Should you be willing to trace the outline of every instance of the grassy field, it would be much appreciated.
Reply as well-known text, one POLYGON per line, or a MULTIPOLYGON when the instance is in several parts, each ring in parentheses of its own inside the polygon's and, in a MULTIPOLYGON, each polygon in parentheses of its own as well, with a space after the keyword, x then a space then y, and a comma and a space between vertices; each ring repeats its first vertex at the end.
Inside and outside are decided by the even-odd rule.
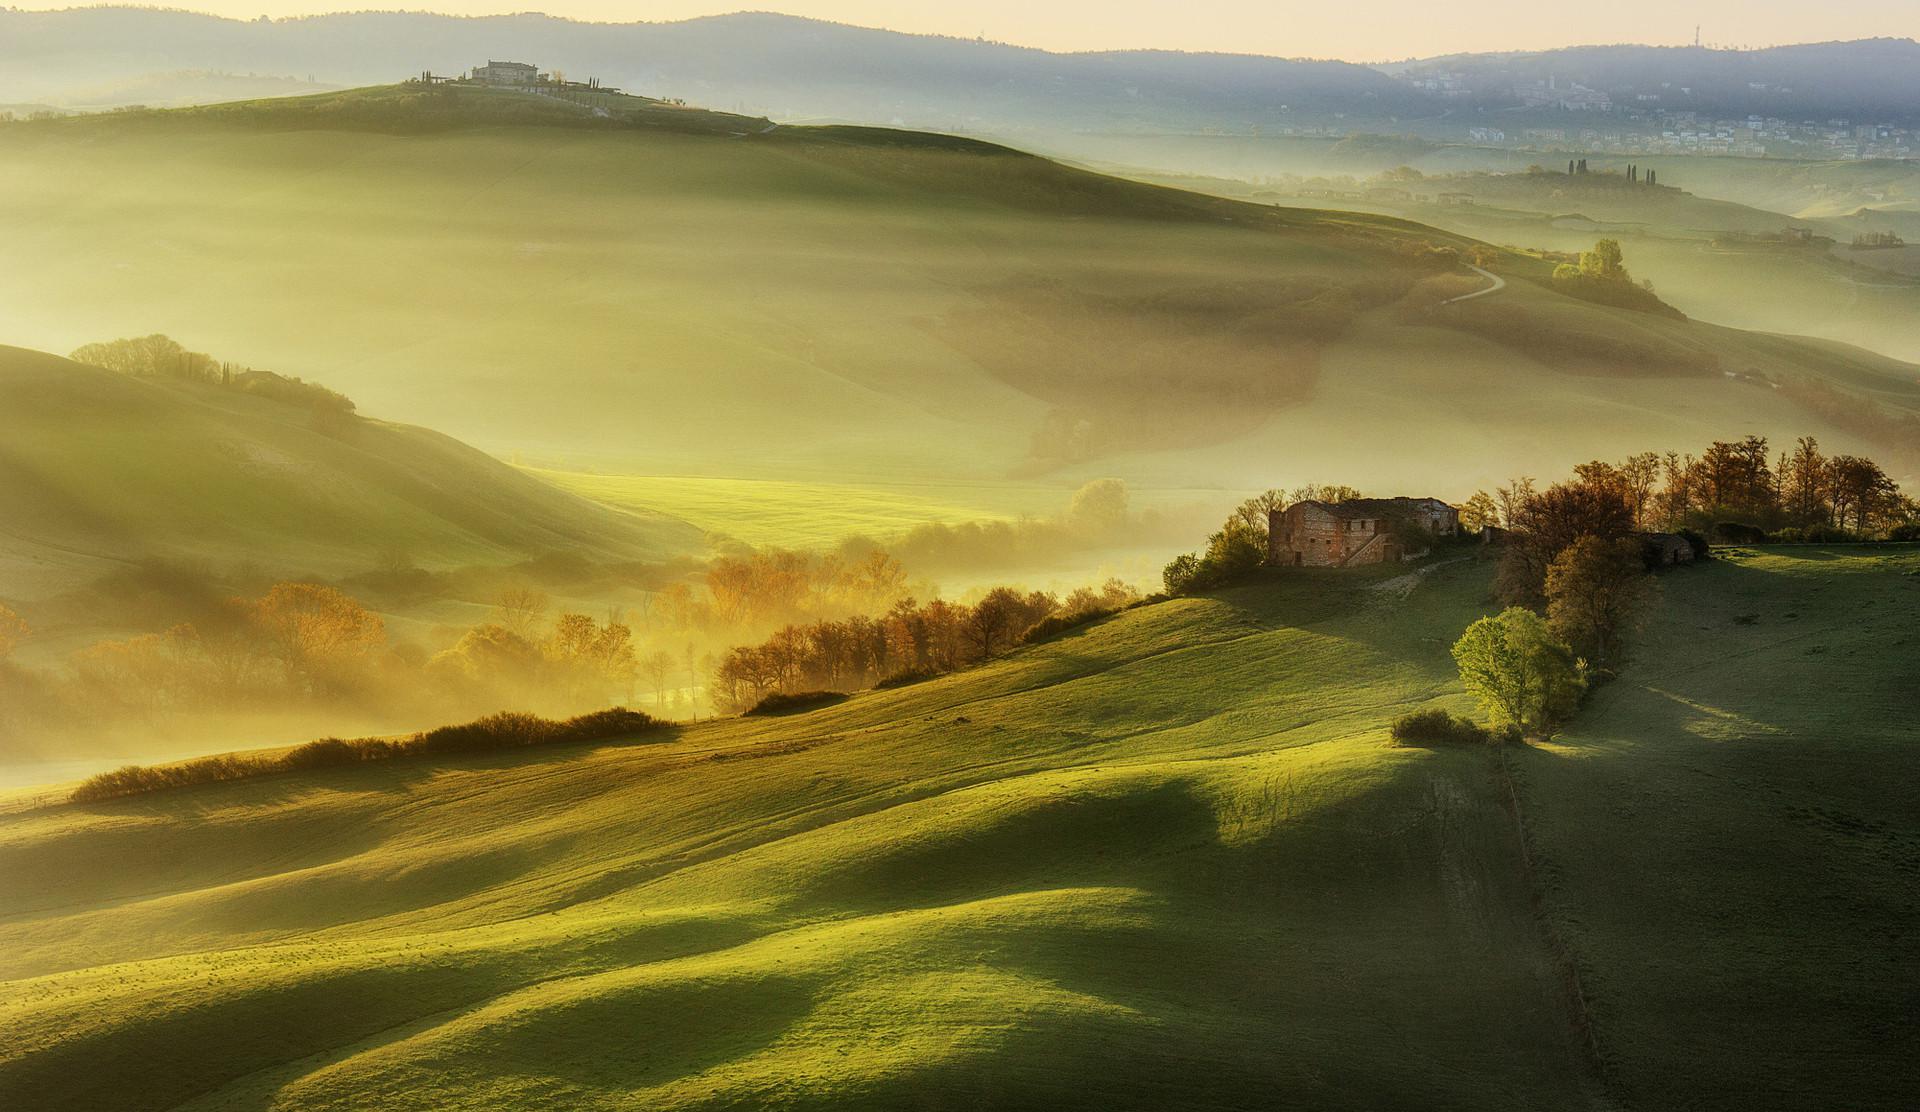
MULTIPOLYGON (((1475 448, 1433 463, 1435 493, 1463 497, 1488 476, 1562 469, 1589 458, 1740 435, 1816 433, 1835 447, 1869 447, 1787 403, 1712 376, 1659 385, 1593 376, 1580 389, 1671 414, 1678 436, 1653 444, 1566 407, 1558 372, 1518 351, 1406 322, 1393 299, 1420 273, 1399 248, 1459 237, 1395 219, 1245 204, 1116 180, 968 140, 874 129, 777 127, 677 110, 602 122, 537 97, 422 104, 403 90, 365 91, 200 110, 23 123, 0 128, 0 228, 15 264, 0 273, 0 335, 54 351, 113 336, 163 330, 197 349, 330 384, 382 417, 424 423, 498 454, 566 461, 560 470, 728 477, 852 485, 1121 477, 1134 485, 1248 489, 1326 480, 1370 454, 1277 451, 1300 428, 1337 440, 1432 435, 1475 448), (1456 410, 1373 412, 1336 405, 1350 376, 1432 396, 1464 371, 1497 387, 1510 423, 1456 410)), ((1741 334, 1691 333, 1734 365, 1752 361, 1741 334)), ((1613 313, 1574 302, 1558 309, 1595 333, 1621 326, 1613 313)), ((1827 352, 1767 356, 1791 375, 1820 375, 1827 352)), ((1887 362, 1878 374, 1911 384, 1913 367, 1887 362)), ((1509 257, 1513 278, 1542 269, 1509 257)))
POLYGON ((702 550, 700 531, 664 514, 612 510, 538 481, 474 449, 425 429, 360 418, 321 428, 307 408, 205 385, 128 377, 22 349, 0 347, 0 590, 0 597, 22 597, 151 557, 224 566, 243 561, 269 571, 337 574, 375 569, 399 555, 426 567, 515 562, 562 549, 599 559, 657 559, 702 550))
POLYGON ((903 486, 690 476, 605 475, 535 468, 531 473, 568 491, 608 505, 671 515, 750 545, 829 549, 851 536, 891 537, 923 524, 990 520, 1007 516, 1009 495, 1033 514, 1057 511, 1064 500, 1060 491, 1042 488, 1023 491, 1009 484, 951 489, 923 485, 903 486))
POLYGON ((1911 550, 1774 549, 1672 574, 1635 665, 1558 744, 1511 753, 1390 747, 1387 719, 1433 699, 1462 710, 1445 646, 1487 603, 1489 567, 1470 560, 1376 591, 1393 572, 1278 576, 1219 596, 1145 606, 978 670, 792 717, 701 723, 658 742, 355 769, 1 817, 0 1104, 39 1109, 945 1107, 1902 1108, 1912 1013, 1916 793, 1904 775, 1920 560, 1911 550))

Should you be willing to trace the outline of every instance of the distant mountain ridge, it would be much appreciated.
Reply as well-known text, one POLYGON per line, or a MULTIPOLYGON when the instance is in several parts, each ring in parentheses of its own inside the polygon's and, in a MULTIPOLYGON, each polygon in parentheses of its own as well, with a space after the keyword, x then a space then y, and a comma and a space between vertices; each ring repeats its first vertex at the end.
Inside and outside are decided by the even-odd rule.
POLYGON ((1920 118, 1920 43, 1912 39, 1880 38, 1864 40, 1790 45, 1751 51, 1629 45, 1576 47, 1540 52, 1446 56, 1387 68, 1413 78, 1455 73, 1465 86, 1449 99, 1472 106, 1499 107, 1515 104, 1514 86, 1525 83, 1572 83, 1609 94, 1615 102, 1724 116, 1773 116, 1790 119, 1844 118, 1856 123, 1910 123, 1920 118))
POLYGON ((45 13, 0 11, 0 99, 43 97, 71 82, 95 84, 144 72, 195 69, 282 72, 344 85, 387 83, 420 71, 461 72, 490 58, 514 57, 578 77, 593 75, 634 92, 789 118, 826 118, 936 126, 1183 127, 1220 119, 1280 119, 1286 110, 1345 111, 1360 108, 1380 117, 1423 110, 1427 97, 1373 68, 1341 62, 1298 61, 1246 55, 1194 55, 1153 51, 1070 54, 960 39, 902 34, 766 13, 709 17, 673 23, 587 24, 536 14, 464 18, 417 13, 365 12, 273 21, 243 22, 185 12, 119 8, 94 8, 45 13))
POLYGON ((632 91, 791 120, 832 119, 969 131, 1269 129, 1336 119, 1352 126, 1399 125, 1456 114, 1463 105, 1497 107, 1515 103, 1513 84, 1557 78, 1632 98, 1658 88, 1662 105, 1737 116, 1871 117, 1874 122, 1920 121, 1920 45, 1909 39, 1879 39, 1742 51, 1634 46, 1593 46, 1520 54, 1459 55, 1380 67, 1253 55, 1139 50, 1063 54, 991 42, 886 31, 769 13, 744 13, 659 23, 584 23, 538 14, 461 17, 412 12, 359 12, 247 22, 175 10, 103 7, 51 12, 0 10, 0 101, 67 96, 74 89, 187 70, 274 74, 340 85, 387 83, 418 71, 461 72, 489 58, 516 57, 579 77, 593 75, 632 91), (1407 79, 1451 70, 1468 74, 1467 87, 1446 95, 1407 79))

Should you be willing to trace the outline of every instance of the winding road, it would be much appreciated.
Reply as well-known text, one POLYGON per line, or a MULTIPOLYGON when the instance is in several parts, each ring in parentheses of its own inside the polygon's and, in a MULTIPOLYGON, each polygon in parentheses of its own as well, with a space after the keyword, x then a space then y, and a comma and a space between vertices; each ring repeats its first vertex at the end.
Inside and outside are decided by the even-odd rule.
POLYGON ((1492 285, 1486 288, 1446 300, 1440 304, 1455 304, 1495 294, 1505 289, 1508 284, 1505 279, 1485 269, 1475 265, 1467 264, 1470 269, 1491 281, 1492 285))

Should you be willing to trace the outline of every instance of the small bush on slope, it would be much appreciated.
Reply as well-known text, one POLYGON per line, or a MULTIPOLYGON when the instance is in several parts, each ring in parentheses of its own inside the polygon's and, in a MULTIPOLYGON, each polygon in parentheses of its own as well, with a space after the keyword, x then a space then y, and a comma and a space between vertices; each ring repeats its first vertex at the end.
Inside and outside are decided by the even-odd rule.
POLYGON ((1395 719, 1390 727, 1390 735, 1397 744, 1419 746, 1484 744, 1501 739, 1501 735, 1493 734, 1467 718, 1454 716, 1439 708, 1430 708, 1425 710, 1410 712, 1395 719))

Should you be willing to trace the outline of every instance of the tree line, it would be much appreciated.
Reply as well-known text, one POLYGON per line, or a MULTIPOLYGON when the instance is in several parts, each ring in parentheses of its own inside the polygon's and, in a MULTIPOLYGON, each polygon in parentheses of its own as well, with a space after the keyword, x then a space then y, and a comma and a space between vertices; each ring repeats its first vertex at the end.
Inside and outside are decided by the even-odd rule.
POLYGON ((1716 441, 1699 454, 1641 452, 1615 464, 1596 461, 1576 467, 1573 479, 1538 491, 1532 478, 1519 478, 1493 492, 1479 491, 1462 507, 1462 526, 1471 530, 1486 526, 1558 536, 1573 528, 1610 536, 1638 530, 1695 531, 1729 542, 1912 539, 1920 508, 1876 461, 1863 456, 1826 454, 1815 437, 1799 437, 1790 449, 1773 450, 1765 437, 1749 436, 1736 441, 1716 441))
POLYGON ((1618 463, 1595 461, 1580 465, 1570 479, 1537 490, 1532 479, 1518 479, 1490 494, 1478 491, 1462 511, 1463 527, 1494 526, 1507 532, 1495 588, 1506 609, 1469 627, 1452 651, 1464 684, 1496 726, 1545 737, 1572 715, 1586 691, 1614 676, 1627 660, 1628 639, 1654 595, 1646 531, 1678 529, 1703 556, 1710 536, 1723 541, 1842 541, 1866 539, 1920 540, 1920 509, 1874 461, 1860 456, 1825 454, 1814 437, 1800 437, 1791 449, 1773 453, 1766 438, 1750 436, 1737 441, 1716 441, 1699 455, 1641 453, 1618 463))
POLYGON ((1063 599, 1047 592, 995 587, 970 604, 937 599, 924 603, 905 597, 881 615, 788 625, 760 644, 731 648, 719 661, 713 676, 713 701, 720 710, 745 710, 772 696, 817 691, 849 691, 871 686, 890 686, 953 671, 989 660, 1010 648, 1113 613, 1138 601, 1138 595, 1122 581, 1111 579, 1098 588, 1078 588, 1063 599))

